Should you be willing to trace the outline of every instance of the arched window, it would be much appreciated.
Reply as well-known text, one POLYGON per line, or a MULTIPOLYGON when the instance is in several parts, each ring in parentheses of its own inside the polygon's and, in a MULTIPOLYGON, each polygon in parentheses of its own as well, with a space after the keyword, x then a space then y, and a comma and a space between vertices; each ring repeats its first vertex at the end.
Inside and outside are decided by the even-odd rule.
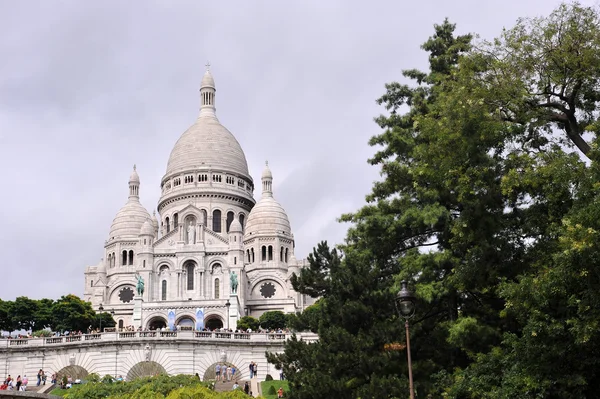
POLYGON ((280 262, 283 262, 284 256, 284 249, 285 248, 281 247, 280 254, 280 262))
POLYGON ((112 264, 112 267, 115 267, 116 265, 116 255, 113 251, 111 260, 112 264))
POLYGON ((250 251, 251 250, 247 249, 247 262, 249 263, 251 262, 251 258, 250 251))
POLYGON ((220 233, 221 231, 221 211, 219 210, 214 210, 213 212, 212 231, 220 233))
POLYGON ((288 261, 288 248, 286 248, 285 251, 285 258, 284 260, 286 264, 288 261))
POLYGON ((230 226, 233 221, 235 216, 233 212, 231 212, 231 211, 227 213, 226 226, 226 231, 229 232, 230 230, 230 226))
POLYGON ((143 268, 147 267, 146 266, 146 260, 143 260, 143 268))
POLYGON ((90 287, 93 287, 93 280, 91 280, 90 283, 90 287))
POLYGON ((252 248, 251 251, 251 263, 254 263, 255 261, 255 255, 254 248, 252 248))
POLYGON ((268 247, 268 260, 271 261, 273 260, 273 248, 270 244, 268 247))
POLYGON ((214 299, 219 299, 220 297, 220 281, 217 277, 214 282, 214 299))
POLYGON ((170 231, 170 222, 169 217, 167 217, 165 218, 166 230, 167 228, 166 232, 169 233, 170 231))
POLYGON ((124 322, 121 318, 121 320, 119 320, 118 325, 119 330, 122 330, 124 327, 124 322))
POLYGON ((129 253, 129 260, 128 264, 131 265, 133 265, 134 254, 133 250, 130 250, 129 253))
POLYGON ((266 252, 267 254, 266 247, 267 246, 262 246, 262 252, 261 261, 266 261, 267 257, 266 252))
POLYGON ((187 262, 185 268, 187 275, 187 290, 193 290, 194 288, 194 276, 195 264, 192 262, 187 262))
POLYGON ((167 298, 167 281, 165 280, 162 281, 161 294, 161 298, 162 300, 166 300, 167 298))
POLYGON ((202 216, 202 221, 201 221, 203 225, 207 226, 207 211, 203 209, 201 210, 202 216))
POLYGON ((123 266, 127 265, 127 252, 128 251, 124 250, 122 252, 122 259, 121 266, 123 266))
POLYGON ((173 216, 174 229, 177 229, 178 227, 178 213, 175 213, 173 216))
POLYGON ((245 216, 244 214, 240 214, 239 217, 239 221, 242 227, 242 229, 244 228, 245 216))

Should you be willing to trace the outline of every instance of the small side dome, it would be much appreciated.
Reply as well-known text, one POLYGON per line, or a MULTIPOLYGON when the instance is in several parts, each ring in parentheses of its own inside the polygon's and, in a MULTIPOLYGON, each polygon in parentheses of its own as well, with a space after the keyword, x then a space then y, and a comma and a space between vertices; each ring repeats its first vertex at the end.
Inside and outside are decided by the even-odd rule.
POLYGON ((281 205, 272 197, 263 197, 253 208, 250 213, 246 222, 245 235, 247 237, 252 234, 262 233, 273 234, 283 234, 291 237, 291 226, 287 214, 281 205))
POLYGON ((229 232, 232 233, 242 233, 243 231, 241 223, 236 219, 234 219, 231 224, 230 227, 229 232))
POLYGON ((150 219, 147 219, 142 226, 140 232, 140 236, 145 235, 154 236, 154 228, 150 219))
POLYGON ((109 239, 128 236, 137 236, 146 220, 148 220, 150 216, 146 209, 137 201, 128 201, 117 213, 112 223, 109 235, 109 239))

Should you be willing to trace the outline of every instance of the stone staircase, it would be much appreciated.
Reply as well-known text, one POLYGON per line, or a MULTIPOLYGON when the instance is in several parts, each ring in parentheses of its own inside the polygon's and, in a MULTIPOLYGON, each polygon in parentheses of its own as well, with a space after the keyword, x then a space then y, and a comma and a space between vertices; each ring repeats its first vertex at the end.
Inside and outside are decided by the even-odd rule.
MULTIPOLYGON (((216 381, 215 384, 215 391, 220 392, 231 391, 235 381, 224 381, 226 382, 220 381, 216 381)), ((243 387, 243 381, 241 385, 239 380, 237 384, 243 387)))

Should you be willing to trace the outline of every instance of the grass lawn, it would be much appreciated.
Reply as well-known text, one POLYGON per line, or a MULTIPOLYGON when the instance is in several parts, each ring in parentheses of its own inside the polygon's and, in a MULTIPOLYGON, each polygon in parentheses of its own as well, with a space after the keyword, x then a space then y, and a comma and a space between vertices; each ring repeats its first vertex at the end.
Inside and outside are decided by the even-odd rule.
POLYGON ((65 395, 65 394, 69 392, 69 390, 67 389, 56 388, 49 392, 50 395, 62 396, 61 397, 65 395))
POLYGON ((283 387, 284 393, 288 393, 289 389, 287 380, 282 381, 278 380, 274 380, 270 381, 265 381, 261 382, 262 396, 266 399, 277 399, 277 393, 269 395, 269 390, 272 385, 275 389, 275 393, 280 387, 283 387))

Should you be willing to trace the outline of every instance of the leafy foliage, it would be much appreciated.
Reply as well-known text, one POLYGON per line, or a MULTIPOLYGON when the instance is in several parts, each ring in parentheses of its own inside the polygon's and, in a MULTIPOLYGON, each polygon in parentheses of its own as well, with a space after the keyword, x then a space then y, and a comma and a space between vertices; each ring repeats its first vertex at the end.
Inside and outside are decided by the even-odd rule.
POLYGON ((419 394, 457 398, 592 398, 599 383, 598 290, 598 193, 598 148, 595 135, 600 97, 599 74, 600 15, 597 10, 574 4, 560 6, 550 17, 522 20, 492 43, 472 44, 471 35, 454 36, 454 25, 444 21, 422 48, 429 52, 429 72, 407 70, 403 75, 416 83, 412 86, 392 82, 378 101, 390 112, 375 119, 384 131, 369 142, 379 148, 370 162, 381 168, 383 180, 375 183, 367 205, 341 220, 352 223, 340 256, 319 243, 309 260, 311 266, 291 281, 299 292, 320 297, 317 344, 291 339, 282 354, 269 354, 269 361, 283 369, 292 387, 291 398, 338 397, 405 397, 407 390, 405 354, 381 349, 404 336, 392 302, 400 280, 409 279, 420 302, 410 326, 415 386, 419 394))
POLYGON ((260 327, 267 330, 274 330, 281 329, 285 328, 287 320, 286 316, 283 312, 279 311, 269 311, 262 314, 259 319, 260 327))
POLYGON ((258 331, 260 324, 259 320, 251 316, 244 316, 238 320, 237 324, 237 328, 245 331, 249 329, 253 331, 258 331))
POLYGON ((106 312, 98 314, 92 309, 90 304, 73 295, 66 295, 56 301, 49 299, 34 300, 26 297, 19 297, 14 301, 0 301, 0 330, 12 332, 19 329, 31 330, 35 328, 39 330, 49 328, 55 331, 86 331, 88 327, 97 328, 102 319, 102 327, 114 327, 116 323, 111 314, 106 312))

